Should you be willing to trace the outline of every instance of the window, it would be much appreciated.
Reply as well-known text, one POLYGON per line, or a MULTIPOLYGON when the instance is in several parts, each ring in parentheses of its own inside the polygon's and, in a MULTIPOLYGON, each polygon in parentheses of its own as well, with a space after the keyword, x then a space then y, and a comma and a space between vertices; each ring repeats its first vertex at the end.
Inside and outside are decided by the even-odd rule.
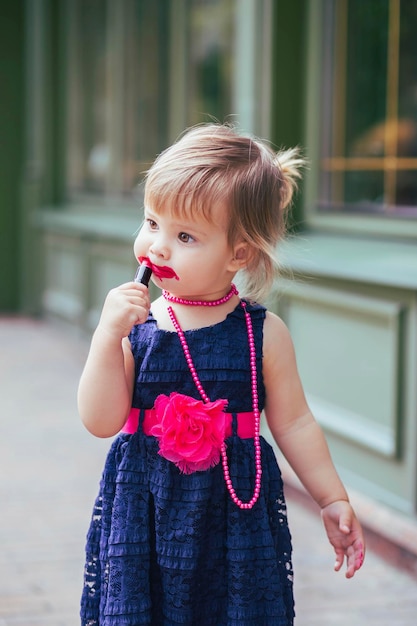
POLYGON ((377 214, 417 218, 417 39, 415 35, 417 20, 417 3, 400 0, 328 0, 324 3, 325 11, 322 66, 324 77, 323 89, 321 174, 319 208, 328 212, 377 214))
POLYGON ((68 154, 66 175, 68 196, 72 197, 82 194, 108 195, 112 198, 131 195, 150 163, 186 126, 215 119, 223 122, 231 113, 234 36, 233 32, 235 0, 185 0, 179 4, 165 0, 75 0, 68 3, 68 44, 67 133, 68 154), (173 112, 179 119, 172 119, 173 112))
POLYGON ((225 117, 232 113, 232 70, 234 37, 233 20, 234 16, 233 11, 234 0, 190 0, 188 16, 189 46, 187 94, 188 110, 187 126, 203 121, 225 121, 225 117))
POLYGON ((166 143, 166 125, 163 107, 166 100, 168 79, 167 44, 167 20, 165 4, 162 0, 152 1, 126 0, 120 3, 113 0, 75 0, 69 5, 70 20, 68 54, 69 62, 68 106, 68 153, 67 184, 69 193, 80 192, 122 194, 130 193, 137 183, 141 172, 166 143))

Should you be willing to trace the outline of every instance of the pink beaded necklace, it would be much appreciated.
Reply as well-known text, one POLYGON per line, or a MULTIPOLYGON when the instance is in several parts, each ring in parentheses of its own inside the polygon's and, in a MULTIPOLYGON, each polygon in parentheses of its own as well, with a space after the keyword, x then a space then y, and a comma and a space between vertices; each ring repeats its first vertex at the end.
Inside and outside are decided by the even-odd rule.
MULTIPOLYGON (((241 509, 251 509, 258 499, 260 493, 262 469, 261 462, 260 425, 260 414, 258 403, 256 360, 256 353, 251 316, 247 310, 245 301, 241 301, 245 317, 248 339, 250 357, 251 379, 252 398, 254 421, 255 466, 256 470, 254 494, 248 502, 243 502, 237 495, 232 483, 229 469, 225 441, 222 445, 221 452, 223 472, 227 488, 233 502, 241 509)), ((172 323, 179 337, 188 367, 194 382, 204 402, 208 403, 210 400, 204 390, 195 368, 184 333, 179 324, 172 307, 168 306, 167 309, 172 323)), ((163 295, 166 300, 184 305, 199 306, 218 306, 230 300, 235 295, 239 294, 233 283, 230 290, 224 297, 213 301, 197 301, 178 298, 163 290, 163 295)))
POLYGON ((238 291, 235 285, 232 283, 230 289, 226 295, 219 299, 213 301, 201 300, 189 300, 174 296, 165 290, 161 291, 163 296, 167 301, 173 302, 179 304, 197 306, 217 306, 227 302, 235 295, 238 295, 238 291))

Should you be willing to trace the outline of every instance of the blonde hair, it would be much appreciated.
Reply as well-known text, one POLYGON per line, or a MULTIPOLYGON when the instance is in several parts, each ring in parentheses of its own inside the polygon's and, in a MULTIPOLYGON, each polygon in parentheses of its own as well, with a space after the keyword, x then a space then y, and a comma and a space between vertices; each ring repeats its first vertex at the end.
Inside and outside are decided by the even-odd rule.
POLYGON ((250 252, 248 265, 242 271, 244 275, 244 295, 254 300, 262 301, 268 294, 278 268, 276 257, 276 246, 286 233, 286 215, 295 191, 303 162, 297 148, 278 152, 274 152, 267 144, 256 138, 241 135, 231 126, 219 124, 207 124, 188 129, 177 142, 160 154, 146 174, 145 189, 145 204, 160 213, 167 206, 176 213, 188 216, 198 214, 210 221, 210 207, 221 202, 227 212, 228 242, 231 247, 242 241, 249 244, 250 252))

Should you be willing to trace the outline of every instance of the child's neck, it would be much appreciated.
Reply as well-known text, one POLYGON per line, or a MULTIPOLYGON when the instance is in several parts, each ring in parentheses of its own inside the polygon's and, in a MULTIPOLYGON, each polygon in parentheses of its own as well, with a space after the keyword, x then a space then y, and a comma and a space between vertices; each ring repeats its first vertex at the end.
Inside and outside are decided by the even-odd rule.
POLYGON ((161 330, 172 331, 174 330, 168 311, 168 306, 173 309, 183 331, 194 330, 214 325, 225 320, 228 314, 236 308, 240 301, 237 290, 233 285, 226 295, 216 300, 189 300, 185 298, 181 298, 171 297, 170 294, 165 294, 152 303, 151 309, 153 316, 161 330))

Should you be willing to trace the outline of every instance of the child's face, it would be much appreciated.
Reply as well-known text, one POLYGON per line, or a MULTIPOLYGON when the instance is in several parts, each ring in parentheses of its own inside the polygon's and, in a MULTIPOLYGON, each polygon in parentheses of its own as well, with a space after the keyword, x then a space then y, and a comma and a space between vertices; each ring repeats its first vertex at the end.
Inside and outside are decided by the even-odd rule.
POLYGON ((165 268, 170 268, 176 276, 172 278, 158 278, 154 273, 151 278, 158 286, 178 296, 210 299, 227 288, 237 270, 235 263, 233 250, 228 243, 226 218, 221 206, 211 208, 211 222, 201 216, 196 218, 175 216, 169 209, 160 214, 149 208, 145 208, 145 220, 134 244, 135 258, 148 257, 153 264, 165 268))

